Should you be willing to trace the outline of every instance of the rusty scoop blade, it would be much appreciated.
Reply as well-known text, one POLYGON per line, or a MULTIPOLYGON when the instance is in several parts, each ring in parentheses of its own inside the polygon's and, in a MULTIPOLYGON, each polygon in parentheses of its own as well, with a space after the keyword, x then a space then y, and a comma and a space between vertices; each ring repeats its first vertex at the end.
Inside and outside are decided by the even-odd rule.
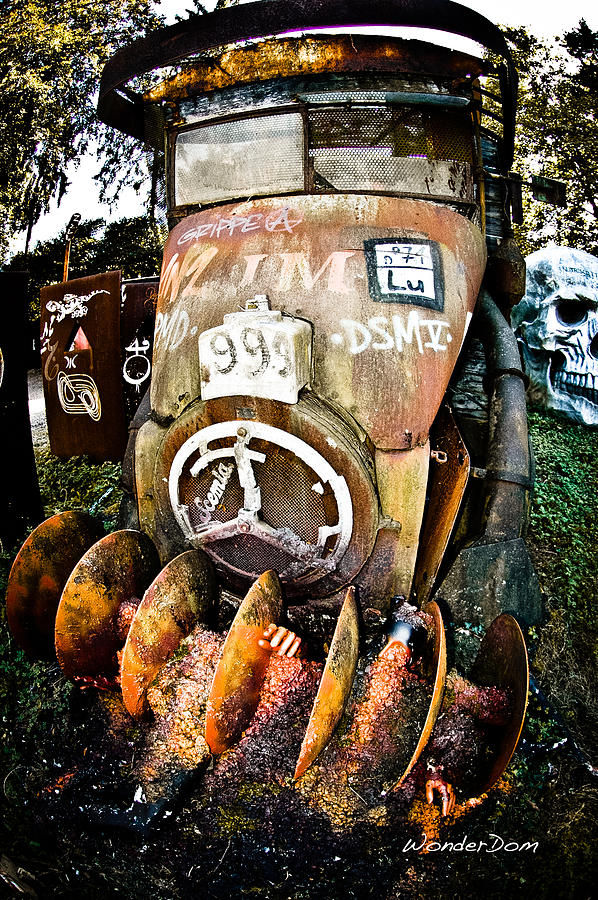
POLYGON ((73 570, 64 588, 56 616, 55 635, 56 654, 63 672, 69 677, 105 675, 109 676, 118 672, 117 653, 123 645, 115 627, 120 604, 124 601, 141 597, 160 568, 158 554, 151 540, 143 532, 132 530, 120 530, 107 535, 89 549, 73 570))
POLYGON ((121 686, 124 705, 134 718, 141 718, 147 710, 146 692, 148 687, 182 641, 199 622, 206 622, 214 608, 216 597, 216 579, 213 565, 207 554, 200 550, 189 550, 176 557, 161 570, 147 590, 134 616, 125 644, 121 660, 121 686))
POLYGON ((470 789, 473 793, 481 793, 489 790, 503 774, 515 751, 524 723, 527 707, 529 680, 529 665, 525 640, 518 622, 511 614, 503 613, 494 620, 485 635, 468 677, 476 684, 483 686, 495 686, 509 690, 512 701, 511 715, 505 725, 496 729, 493 754, 488 757, 485 770, 480 773, 477 781, 471 784, 470 789))
POLYGON ((205 737, 212 753, 221 754, 234 744, 251 721, 259 702, 260 691, 271 655, 270 650, 259 647, 259 641, 268 625, 279 620, 282 610, 282 593, 279 579, 275 571, 267 571, 260 576, 252 586, 239 607, 224 644, 221 657, 215 672, 207 705, 205 737))
POLYGON ((303 775, 329 742, 341 718, 353 684, 358 658, 359 631, 358 622, 358 613, 354 587, 349 587, 337 623, 321 680, 301 747, 294 775, 295 781, 303 775))
POLYGON ((62 592, 71 572, 83 555, 103 534, 101 527, 93 518, 83 511, 66 511, 55 515, 40 524, 29 536, 20 550, 13 564, 9 577, 6 595, 7 617, 10 630, 18 644, 30 658, 54 659, 54 623, 62 592))
POLYGON ((433 633, 429 637, 423 664, 424 674, 432 686, 432 693, 425 721, 423 725, 417 745, 407 766, 400 779, 393 789, 396 790, 401 786, 417 762, 430 737, 442 705, 447 671, 446 646, 446 636, 441 611, 435 601, 431 601, 423 606, 424 612, 431 616, 434 622, 433 633))

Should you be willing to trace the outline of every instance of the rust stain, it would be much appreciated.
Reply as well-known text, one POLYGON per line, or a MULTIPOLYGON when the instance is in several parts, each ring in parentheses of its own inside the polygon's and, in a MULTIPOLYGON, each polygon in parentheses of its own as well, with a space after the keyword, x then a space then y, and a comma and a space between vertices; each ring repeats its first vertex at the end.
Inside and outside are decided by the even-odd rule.
POLYGON ((151 102, 184 99, 194 94, 244 83, 253 83, 292 75, 370 71, 427 74, 440 71, 444 77, 462 78, 476 76, 482 71, 480 60, 460 54, 450 53, 426 44, 424 57, 421 42, 366 37, 357 35, 347 36, 268 39, 241 49, 232 47, 215 56, 194 59, 191 66, 145 93, 144 100, 151 102))
POLYGON ((55 635, 56 654, 61 667, 67 676, 112 676, 117 670, 117 653, 122 647, 118 632, 118 614, 122 602, 141 597, 159 568, 158 554, 150 539, 140 531, 123 530, 107 535, 90 548, 74 569, 65 586, 56 616, 55 635))
POLYGON ((206 621, 213 609, 216 597, 216 585, 213 564, 202 551, 189 550, 172 560, 156 577, 146 592, 129 629, 121 660, 121 686, 124 704, 130 714, 139 719, 147 710, 146 692, 149 685, 180 644, 198 623, 206 621))
POLYGON ((470 462, 469 455, 449 406, 445 403, 441 408, 433 427, 431 443, 436 454, 430 465, 427 507, 419 543, 419 551, 416 564, 413 591, 420 605, 428 599, 432 590, 457 517, 469 478, 470 462))

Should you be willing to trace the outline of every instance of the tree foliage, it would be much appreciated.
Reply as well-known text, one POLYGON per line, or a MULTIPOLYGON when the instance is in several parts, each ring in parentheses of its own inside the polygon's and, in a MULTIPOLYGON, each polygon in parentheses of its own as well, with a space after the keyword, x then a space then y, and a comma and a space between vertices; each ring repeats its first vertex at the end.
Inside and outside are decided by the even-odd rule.
MULTIPOLYGON (((107 225, 100 219, 82 221, 72 243, 69 270, 69 279, 120 268, 124 278, 135 278, 159 274, 166 231, 146 217, 133 217, 118 220, 107 225)), ((30 275, 28 291, 30 314, 32 321, 40 316, 40 291, 43 286, 62 281, 66 237, 62 235, 57 238, 37 244, 29 254, 16 254, 10 261, 10 269, 27 269, 30 275)))
MULTIPOLYGON (((60 200, 68 186, 67 167, 95 143, 101 152, 103 146, 109 147, 121 166, 126 158, 125 178, 140 186, 146 176, 144 155, 133 151, 133 144, 122 137, 116 140, 97 120, 95 104, 100 72, 107 59, 121 46, 160 24, 150 0, 40 0, 4 0, 0 26, 0 258, 12 233, 32 227, 55 195, 60 200)), ((114 179, 114 165, 103 172, 106 182, 114 179)))
POLYGON ((583 19, 576 28, 556 43, 541 41, 522 29, 507 29, 507 34, 514 46, 521 82, 516 165, 527 178, 532 174, 544 174, 565 182, 567 191, 567 205, 563 208, 552 207, 532 201, 528 204, 525 220, 519 235, 523 247, 529 252, 553 240, 560 245, 573 246, 594 254, 598 253, 598 170, 596 166, 598 155, 598 32, 592 32, 583 19))

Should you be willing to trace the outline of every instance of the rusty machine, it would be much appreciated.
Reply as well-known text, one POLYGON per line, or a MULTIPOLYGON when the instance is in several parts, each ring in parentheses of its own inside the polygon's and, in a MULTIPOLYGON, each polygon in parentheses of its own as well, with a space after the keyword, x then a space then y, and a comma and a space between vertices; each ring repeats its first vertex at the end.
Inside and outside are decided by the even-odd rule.
MULTIPOLYGON (((161 271, 153 332, 129 329, 121 342, 128 385, 149 387, 130 425, 123 469, 125 492, 120 530, 100 538, 95 522, 81 511, 57 515, 34 530, 13 565, 7 596, 9 627, 30 655, 57 656, 64 673, 80 684, 121 690, 126 711, 137 720, 160 718, 160 679, 175 677, 184 647, 197 661, 191 748, 185 757, 178 740, 178 767, 193 770, 214 757, 211 792, 218 787, 218 770, 243 746, 242 778, 251 779, 249 746, 269 734, 279 770, 265 775, 290 802, 323 812, 337 829, 352 821, 348 779, 369 811, 385 806, 387 820, 402 789, 440 791, 446 816, 457 802, 492 787, 507 766, 521 730, 527 698, 527 656, 520 626, 539 621, 540 598, 524 539, 532 479, 526 420, 525 386, 515 341, 504 315, 522 293, 522 270, 509 225, 519 186, 511 175, 517 78, 507 45, 498 29, 478 14, 453 2, 270 2, 266 0, 183 21, 118 52, 103 70, 98 111, 103 121, 165 152, 170 230, 161 271), (431 27, 470 38, 490 50, 494 63, 420 40, 316 30, 359 25, 431 27), (442 704, 447 676, 445 623, 457 637, 472 623, 486 634, 467 682, 457 672, 442 704), (464 735, 463 717, 472 719, 467 762, 448 764, 442 753, 458 754, 450 722, 464 735), (161 79, 139 94, 138 76, 161 71, 161 79), (301 679, 305 696, 293 698, 288 679, 301 679)), ((43 355, 47 397, 64 423, 53 439, 60 451, 113 459, 122 438, 109 442, 111 399, 101 387, 102 372, 124 363, 118 347, 119 287, 73 281, 47 290, 43 355)), ((134 800, 159 802, 146 776, 134 800)))

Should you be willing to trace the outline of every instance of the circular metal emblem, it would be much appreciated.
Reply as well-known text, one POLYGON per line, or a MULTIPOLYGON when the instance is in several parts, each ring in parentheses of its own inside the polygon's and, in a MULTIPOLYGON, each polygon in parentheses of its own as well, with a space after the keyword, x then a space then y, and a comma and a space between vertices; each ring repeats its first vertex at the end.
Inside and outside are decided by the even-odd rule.
POLYGON ((255 577, 267 569, 275 569, 283 580, 310 583, 335 570, 350 543, 353 530, 353 507, 347 482, 318 451, 293 434, 262 422, 236 420, 210 425, 196 432, 183 443, 173 459, 168 481, 170 504, 186 539, 194 546, 202 546, 217 562, 243 577, 255 577))

